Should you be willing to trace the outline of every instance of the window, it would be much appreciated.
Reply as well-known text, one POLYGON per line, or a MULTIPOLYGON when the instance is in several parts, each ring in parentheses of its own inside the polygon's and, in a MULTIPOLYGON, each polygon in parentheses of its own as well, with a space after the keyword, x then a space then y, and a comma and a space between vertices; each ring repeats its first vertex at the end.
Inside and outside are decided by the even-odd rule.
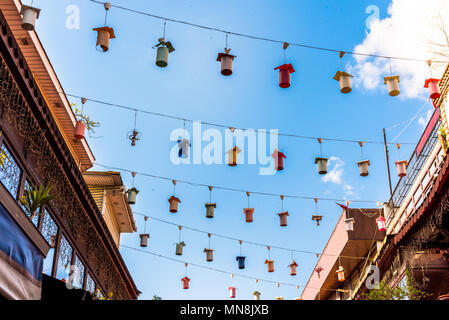
POLYGON ((96 286, 94 281, 90 274, 88 272, 86 280, 86 291, 88 291, 93 294, 95 293, 96 286))
POLYGON ((0 149, 0 155, 1 161, 4 165, 0 165, 0 180, 5 187, 9 192, 14 199, 17 199, 18 193, 22 172, 22 170, 14 159, 7 147, 4 144, 0 149))
POLYGON ((83 288, 85 268, 82 262, 77 255, 75 258, 75 267, 73 275, 72 285, 77 288, 83 288))
MULTIPOLYGON (((39 212, 37 212, 33 217, 33 219, 31 219, 32 223, 37 227, 38 227, 39 221, 39 212)), ((31 186, 32 188, 32 183, 27 179, 25 181, 23 192, 26 192, 31 186)), ((30 215, 28 211, 26 209, 24 205, 20 202, 20 205, 27 216, 30 217, 30 215)))
POLYGON ((57 268, 56 278, 60 280, 67 280, 69 276, 72 256, 73 250, 72 248, 66 239, 64 235, 62 235, 60 243, 59 250, 57 268))
POLYGON ((54 248, 58 231, 58 227, 55 222, 52 218, 47 210, 45 210, 44 213, 42 227, 42 234, 45 239, 50 245, 51 247, 44 261, 43 266, 43 273, 50 276, 52 275, 52 270, 54 262, 54 248))

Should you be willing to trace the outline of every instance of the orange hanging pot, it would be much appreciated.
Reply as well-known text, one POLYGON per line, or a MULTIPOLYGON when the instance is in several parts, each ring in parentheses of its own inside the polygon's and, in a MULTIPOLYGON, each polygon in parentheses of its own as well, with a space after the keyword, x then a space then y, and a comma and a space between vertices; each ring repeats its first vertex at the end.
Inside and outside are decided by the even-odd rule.
POLYGON ((267 259, 266 261, 265 259, 265 264, 267 264, 268 272, 274 272, 274 260, 271 260, 267 259))
POLYGON ((218 62, 221 62, 221 74, 225 76, 229 76, 233 73, 232 69, 233 63, 233 61, 236 56, 230 54, 228 53, 232 50, 228 49, 225 49, 225 53, 219 53, 217 59, 218 62))
POLYGON ((96 47, 98 51, 106 52, 110 49, 109 48, 110 39, 114 39, 115 38, 114 29, 106 26, 105 27, 95 28, 92 30, 97 31, 97 38, 96 47))
POLYGON ((248 224, 249 223, 253 222, 253 218, 254 208, 244 208, 243 211, 245 215, 245 220, 248 224))
POLYGON ((289 265, 290 271, 290 275, 292 276, 296 276, 297 272, 296 274, 296 269, 298 265, 295 261, 294 259, 292 262, 293 263, 289 265))
POLYGON ((280 66, 275 68, 274 70, 279 70, 279 86, 282 88, 286 88, 290 87, 290 74, 296 72, 291 64, 284 64, 280 66))
POLYGON ((206 254, 206 261, 208 262, 212 262, 213 260, 213 251, 215 250, 206 248, 205 247, 204 251, 206 254))
POLYGON ((282 227, 287 226, 287 216, 289 216, 288 212, 286 211, 282 212, 278 213, 278 214, 280 218, 280 226, 282 227))
POLYGON ((180 199, 174 196, 168 199, 168 200, 170 204, 170 209, 169 209, 171 213, 176 213, 178 210, 178 203, 182 202, 180 200, 180 199))
POLYGON ((80 139, 84 139, 84 134, 86 131, 86 126, 83 121, 78 120, 76 123, 75 130, 75 139, 82 140, 80 139))

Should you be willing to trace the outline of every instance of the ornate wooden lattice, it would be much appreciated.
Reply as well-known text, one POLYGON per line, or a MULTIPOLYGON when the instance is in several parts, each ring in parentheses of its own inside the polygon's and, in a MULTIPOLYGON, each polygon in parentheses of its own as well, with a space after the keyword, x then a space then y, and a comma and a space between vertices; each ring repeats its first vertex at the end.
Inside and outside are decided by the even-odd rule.
POLYGON ((113 292, 113 299, 130 299, 126 286, 110 257, 105 245, 89 217, 52 149, 45 136, 45 132, 41 129, 30 108, 26 102, 6 63, 0 54, 0 120, 8 122, 24 140, 24 154, 34 160, 43 183, 52 185, 52 191, 56 197, 54 204, 60 212, 68 227, 71 235, 86 256, 84 257, 106 291, 113 292))

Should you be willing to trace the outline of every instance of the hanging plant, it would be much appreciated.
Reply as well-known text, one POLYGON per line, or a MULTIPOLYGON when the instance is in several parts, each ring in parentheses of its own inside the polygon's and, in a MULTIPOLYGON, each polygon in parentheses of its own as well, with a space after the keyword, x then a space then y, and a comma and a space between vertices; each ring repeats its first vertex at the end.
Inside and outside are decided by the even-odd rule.
POLYGON ((27 31, 32 31, 35 29, 35 25, 36 21, 39 17, 41 9, 26 5, 22 5, 20 12, 20 14, 22 17, 22 28, 27 31))
POLYGON ((41 184, 33 189, 30 185, 25 189, 24 194, 20 199, 22 204, 29 216, 32 221, 37 212, 42 206, 47 204, 51 202, 51 201, 55 199, 54 195, 50 194, 52 188, 53 187, 49 185, 45 187, 41 184))
POLYGON ((76 104, 71 104, 72 108, 73 111, 77 120, 75 128, 75 132, 74 136, 75 138, 80 140, 84 138, 85 136, 85 130, 87 129, 89 133, 93 134, 94 132, 95 134, 95 128, 99 127, 100 123, 98 122, 92 121, 89 116, 84 113, 83 111, 76 108, 76 104))

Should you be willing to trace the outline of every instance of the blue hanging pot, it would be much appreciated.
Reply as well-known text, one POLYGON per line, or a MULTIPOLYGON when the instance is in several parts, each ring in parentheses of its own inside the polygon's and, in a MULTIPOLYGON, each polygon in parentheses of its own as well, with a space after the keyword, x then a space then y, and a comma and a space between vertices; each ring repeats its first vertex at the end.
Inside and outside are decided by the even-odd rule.
POLYGON ((238 268, 240 269, 244 269, 245 267, 245 258, 247 257, 243 256, 238 256, 237 255, 236 260, 238 263, 238 268))

